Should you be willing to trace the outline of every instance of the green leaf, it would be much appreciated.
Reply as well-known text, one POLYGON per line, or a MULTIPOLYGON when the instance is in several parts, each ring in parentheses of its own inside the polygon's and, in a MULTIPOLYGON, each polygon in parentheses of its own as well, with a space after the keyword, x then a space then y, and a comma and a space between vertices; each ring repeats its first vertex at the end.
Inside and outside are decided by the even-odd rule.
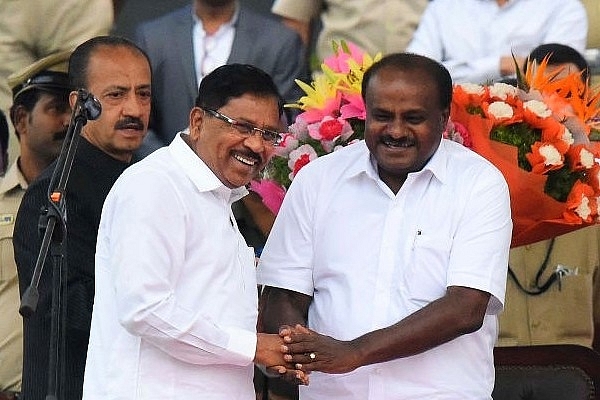
POLYGON ((544 192, 558 201, 562 202, 566 202, 568 196, 575 182, 583 177, 583 173, 572 172, 566 164, 560 169, 547 172, 548 177, 544 188, 544 192))
POLYGON ((517 123, 506 126, 498 126, 492 129, 490 134, 490 138, 499 142, 515 146, 518 150, 518 163, 519 167, 527 171, 531 171, 532 168, 525 155, 531 151, 531 146, 537 141, 541 140, 541 131, 532 129, 527 123, 517 123))

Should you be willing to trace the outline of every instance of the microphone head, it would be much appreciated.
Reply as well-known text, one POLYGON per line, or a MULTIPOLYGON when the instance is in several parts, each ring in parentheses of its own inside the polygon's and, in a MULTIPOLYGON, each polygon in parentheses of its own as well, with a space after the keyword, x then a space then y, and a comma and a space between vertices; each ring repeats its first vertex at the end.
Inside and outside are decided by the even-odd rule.
POLYGON ((84 89, 78 89, 78 101, 81 106, 87 120, 94 120, 98 118, 101 114, 102 109, 100 101, 91 93, 84 89))

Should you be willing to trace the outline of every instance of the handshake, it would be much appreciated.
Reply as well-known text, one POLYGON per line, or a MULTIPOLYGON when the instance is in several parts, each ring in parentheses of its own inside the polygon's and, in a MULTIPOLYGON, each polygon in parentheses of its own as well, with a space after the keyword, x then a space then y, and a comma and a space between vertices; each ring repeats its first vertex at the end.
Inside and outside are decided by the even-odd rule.
POLYGON ((279 377, 289 382, 301 385, 309 385, 309 375, 311 371, 319 371, 329 373, 344 373, 352 371, 359 366, 357 362, 358 358, 350 342, 342 341, 320 334, 301 325, 293 326, 282 326, 279 330, 279 335, 259 333, 258 338, 255 362, 264 374, 270 377, 279 377))

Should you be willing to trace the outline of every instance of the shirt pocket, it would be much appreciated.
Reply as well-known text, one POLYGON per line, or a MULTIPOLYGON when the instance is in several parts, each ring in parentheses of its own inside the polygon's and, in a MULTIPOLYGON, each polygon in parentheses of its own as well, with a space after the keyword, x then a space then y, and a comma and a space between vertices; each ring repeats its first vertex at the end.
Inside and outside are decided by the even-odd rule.
POLYGON ((10 280, 15 278, 17 274, 16 266, 14 258, 13 241, 12 239, 14 224, 8 224, 6 225, 0 225, 0 282, 10 280))
POLYGON ((405 269, 404 278, 405 284, 411 301, 421 306, 425 305, 443 296, 446 291, 447 275, 451 245, 450 239, 442 235, 434 233, 428 234, 420 232, 415 236, 411 252, 410 261, 405 269))

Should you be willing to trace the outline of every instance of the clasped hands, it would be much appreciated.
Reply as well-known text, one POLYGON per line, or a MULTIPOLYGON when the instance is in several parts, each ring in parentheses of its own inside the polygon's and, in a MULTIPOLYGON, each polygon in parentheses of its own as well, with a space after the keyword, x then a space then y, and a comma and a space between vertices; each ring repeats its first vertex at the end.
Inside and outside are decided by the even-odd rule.
POLYGON ((280 347, 285 365, 269 365, 264 371, 269 377, 277 376, 295 384, 308 385, 309 381, 308 377, 311 371, 318 371, 336 374, 350 372, 358 367, 356 350, 350 342, 337 340, 331 337, 320 334, 301 325, 290 326, 284 325, 279 330, 279 336, 283 342, 280 347))

